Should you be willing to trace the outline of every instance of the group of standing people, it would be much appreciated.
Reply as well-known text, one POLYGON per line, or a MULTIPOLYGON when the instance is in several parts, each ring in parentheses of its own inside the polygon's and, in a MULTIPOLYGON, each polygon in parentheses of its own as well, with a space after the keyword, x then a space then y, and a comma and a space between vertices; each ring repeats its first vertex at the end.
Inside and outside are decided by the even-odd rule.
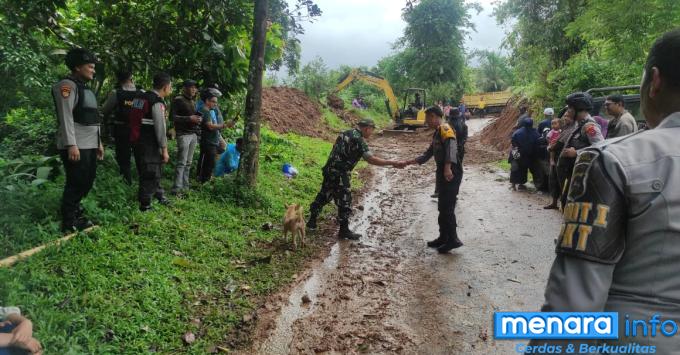
POLYGON ((466 105, 461 101, 457 107, 452 104, 453 101, 438 101, 437 106, 442 110, 444 117, 448 119, 448 118, 452 116, 452 110, 457 108, 457 114, 461 115, 466 121, 472 118, 472 114, 470 110, 466 108, 466 105))
POLYGON ((593 100, 590 94, 581 92, 570 94, 566 99, 566 105, 556 117, 553 108, 544 109, 544 119, 536 129, 526 106, 520 106, 520 115, 511 139, 512 149, 509 158, 511 165, 511 174, 510 178, 513 190, 525 190, 529 171, 532 175, 538 191, 550 192, 553 201, 544 209, 557 209, 566 205, 566 198, 570 185, 572 173, 577 156, 577 151, 608 139, 620 137, 636 132, 638 128, 635 118, 625 109, 625 101, 621 95, 612 95, 607 97, 604 106, 611 119, 607 120, 599 116, 592 117, 590 113, 593 109, 593 100))
MULTIPOLYGON (((649 51, 642 76, 640 92, 641 110, 649 129, 639 130, 617 97, 606 98, 607 111, 614 116, 609 122, 607 136, 602 136, 599 125, 586 111, 593 104, 588 94, 574 93, 567 98, 568 116, 573 118, 572 128, 563 129, 564 148, 558 156, 573 166, 564 209, 564 221, 556 243, 556 254, 547 282, 543 312, 617 312, 619 335, 616 339, 581 341, 594 353, 626 352, 622 348, 647 348, 638 353, 676 354, 678 349, 675 321, 680 318, 680 245, 677 241, 680 236, 680 161, 677 156, 680 149, 680 69, 680 28, 659 37, 649 51), (635 330, 627 332, 631 319, 635 330), (645 323, 641 330, 635 323, 645 323)), ((573 341, 565 340, 535 339, 528 344, 535 349, 567 349, 573 341)), ((538 351, 546 354, 552 350, 538 351)))
MULTIPOLYGON (((132 184, 131 163, 133 156, 139 179, 138 198, 140 211, 151 211, 153 199, 164 205, 170 204, 160 183, 163 165, 169 162, 167 117, 165 99, 173 93, 172 80, 168 74, 162 73, 154 75, 152 90, 144 91, 135 85, 131 72, 118 72, 117 77, 117 86, 108 96, 101 109, 102 114, 115 144, 115 157, 122 177, 126 183, 132 184)), ((96 59, 93 54, 80 47, 67 52, 66 64, 72 73, 52 87, 58 121, 57 144, 66 174, 66 181, 61 205, 62 231, 67 232, 86 229, 94 224, 86 217, 80 202, 90 192, 96 176, 97 160, 104 159, 104 148, 101 129, 102 123, 95 93, 85 84, 94 78, 96 59)), ((241 142, 232 145, 238 149, 228 146, 221 134, 222 129, 234 126, 235 120, 225 123, 218 105, 218 98, 222 95, 216 86, 207 87, 199 93, 197 82, 187 79, 183 84, 182 93, 173 99, 169 116, 177 141, 177 157, 172 194, 180 196, 190 187, 189 180, 196 145, 200 147, 197 180, 202 183, 208 181, 214 174, 218 153, 238 154, 241 142)))

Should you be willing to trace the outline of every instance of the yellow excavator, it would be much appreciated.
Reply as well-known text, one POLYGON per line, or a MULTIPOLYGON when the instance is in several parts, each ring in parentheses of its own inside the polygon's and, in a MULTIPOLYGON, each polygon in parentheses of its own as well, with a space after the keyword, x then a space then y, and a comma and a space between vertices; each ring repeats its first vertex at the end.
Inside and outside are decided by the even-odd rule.
POLYGON ((352 69, 348 74, 341 79, 332 94, 335 95, 355 81, 361 81, 378 88, 382 90, 387 98, 385 101, 388 113, 395 123, 395 129, 399 130, 404 129, 414 130, 414 129, 425 126, 425 114, 426 90, 418 88, 410 88, 405 91, 403 109, 399 108, 397 97, 389 83, 386 79, 374 73, 358 69, 352 69))

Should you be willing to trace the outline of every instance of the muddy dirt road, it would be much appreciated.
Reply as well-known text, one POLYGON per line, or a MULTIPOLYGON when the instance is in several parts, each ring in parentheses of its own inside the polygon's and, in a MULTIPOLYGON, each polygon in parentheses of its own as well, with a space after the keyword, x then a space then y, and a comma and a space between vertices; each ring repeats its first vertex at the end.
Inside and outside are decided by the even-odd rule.
MULTIPOLYGON (((288 292, 272 298, 259 313, 254 346, 245 353, 272 354, 344 354, 349 353, 392 354, 512 354, 516 342, 494 341, 492 329, 493 311, 531 311, 540 308, 545 282, 553 255, 553 240, 559 230, 560 217, 557 212, 542 210, 547 198, 538 194, 511 192, 508 183, 492 164, 467 165, 457 209, 459 236, 466 245, 448 255, 441 255, 425 246, 426 241, 438 237, 437 204, 430 196, 434 189, 434 163, 399 170, 375 168, 369 190, 357 204, 352 227, 365 235, 359 242, 341 241, 333 246, 328 256, 311 267, 288 292)), ((414 157, 427 147, 428 133, 422 133, 399 139, 392 137, 379 137, 368 142, 379 156, 414 157)), ((472 119, 470 126, 472 132, 478 131, 486 121, 472 119)))

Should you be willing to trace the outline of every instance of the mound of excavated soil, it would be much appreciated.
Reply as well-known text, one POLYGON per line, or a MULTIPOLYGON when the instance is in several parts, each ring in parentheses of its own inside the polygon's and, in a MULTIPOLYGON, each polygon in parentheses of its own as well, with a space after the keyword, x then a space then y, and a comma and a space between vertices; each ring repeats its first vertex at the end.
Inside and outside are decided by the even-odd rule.
POLYGON ((487 147, 492 147, 501 152, 506 152, 510 150, 511 146, 511 135, 519 117, 519 105, 524 101, 518 97, 512 97, 502 112, 500 116, 487 126, 483 130, 480 134, 480 140, 483 145, 487 147))
POLYGON ((331 107, 332 112, 333 112, 344 121, 350 125, 353 126, 357 125, 358 123, 362 118, 355 113, 351 111, 348 110, 338 109, 334 107, 331 107))
POLYGON ((303 92, 297 89, 286 87, 270 87, 263 89, 262 100, 262 119, 267 122, 270 128, 279 133, 294 133, 307 136, 323 138, 330 138, 329 130, 325 126, 319 104, 313 101, 303 92))
POLYGON ((339 97, 335 95, 332 94, 327 96, 327 103, 331 108, 340 110, 344 110, 344 101, 339 97))

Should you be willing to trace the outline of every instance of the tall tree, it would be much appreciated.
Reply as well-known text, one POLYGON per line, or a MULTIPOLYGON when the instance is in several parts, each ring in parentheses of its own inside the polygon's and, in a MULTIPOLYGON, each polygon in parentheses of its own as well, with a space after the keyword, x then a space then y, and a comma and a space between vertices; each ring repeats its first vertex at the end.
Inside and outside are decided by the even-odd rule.
POLYGON ((253 187, 256 185, 259 166, 260 129, 261 121, 262 84, 265 66, 264 62, 266 41, 267 27, 268 0, 255 0, 253 29, 252 34, 252 41, 248 81, 248 90, 246 98, 246 120, 244 132, 244 139, 245 145, 243 155, 239 169, 239 175, 249 187, 253 187))
POLYGON ((473 53, 473 56, 479 58, 479 68, 477 68, 477 84, 480 89, 487 92, 494 91, 501 91, 506 89, 513 84, 513 75, 512 70, 506 57, 495 51, 481 50, 473 53))
POLYGON ((441 87, 448 87, 450 91, 450 96, 461 96, 465 86, 463 81, 465 61, 464 41, 469 31, 474 29, 474 25, 469 21, 469 12, 481 9, 477 3, 466 3, 462 0, 421 0, 417 1, 409 1, 403 11, 402 16, 406 23, 403 37, 396 44, 397 53, 382 60, 378 66, 379 72, 400 87, 421 86, 426 88, 441 87))
POLYGON ((412 67, 413 76, 422 84, 434 84, 444 82, 458 82, 461 78, 462 69, 464 65, 464 41, 469 29, 475 28, 467 15, 473 5, 466 4, 461 0, 421 0, 416 6, 404 8, 403 17, 407 24, 400 42, 406 48, 411 49, 404 52, 412 67))

